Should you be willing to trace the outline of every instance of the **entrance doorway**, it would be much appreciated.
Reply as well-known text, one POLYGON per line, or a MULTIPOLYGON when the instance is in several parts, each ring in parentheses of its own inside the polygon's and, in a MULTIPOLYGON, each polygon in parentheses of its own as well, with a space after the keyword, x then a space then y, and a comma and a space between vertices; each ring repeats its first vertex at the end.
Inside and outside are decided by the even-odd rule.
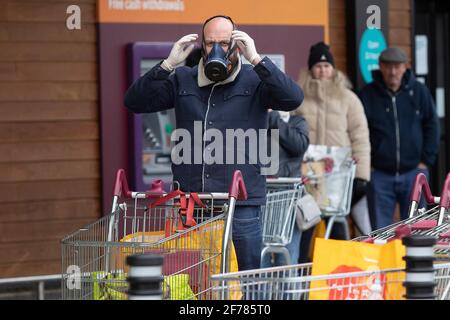
POLYGON ((414 0, 414 17, 415 53, 414 58, 417 77, 425 83, 433 96, 440 121, 440 129, 441 133, 439 157, 431 173, 431 187, 434 194, 439 194, 443 185, 446 175, 450 170, 450 4, 448 1, 436 0, 414 0))

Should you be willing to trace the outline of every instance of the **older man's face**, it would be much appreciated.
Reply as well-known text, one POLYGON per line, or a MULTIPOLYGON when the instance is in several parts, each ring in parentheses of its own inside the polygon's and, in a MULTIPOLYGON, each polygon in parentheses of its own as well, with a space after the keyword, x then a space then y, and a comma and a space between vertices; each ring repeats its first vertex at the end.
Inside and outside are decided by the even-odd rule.
POLYGON ((206 52, 208 55, 211 51, 214 43, 219 43, 224 51, 227 52, 231 47, 231 37, 233 29, 233 24, 227 19, 219 17, 210 21, 205 25, 204 30, 204 44, 206 52))
POLYGON ((387 87, 395 91, 396 91, 400 88, 403 76, 405 73, 407 69, 407 67, 406 63, 385 63, 381 62, 380 65, 380 70, 383 76, 384 81, 387 87))

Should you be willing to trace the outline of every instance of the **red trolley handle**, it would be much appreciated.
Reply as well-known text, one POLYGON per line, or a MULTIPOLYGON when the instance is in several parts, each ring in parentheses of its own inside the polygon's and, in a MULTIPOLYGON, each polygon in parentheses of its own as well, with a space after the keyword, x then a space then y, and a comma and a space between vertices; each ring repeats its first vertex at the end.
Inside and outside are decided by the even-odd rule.
POLYGON ((435 203, 435 199, 431 192, 426 176, 424 173, 420 173, 416 176, 415 180, 411 193, 410 200, 419 203, 420 199, 421 196, 423 190, 425 194, 425 198, 428 204, 433 204, 435 203))
POLYGON ((119 169, 117 172, 114 186, 113 195, 119 197, 123 196, 131 198, 132 197, 132 193, 129 189, 125 171, 124 169, 119 169))
POLYGON ((248 196, 246 188, 242 174, 240 170, 235 170, 233 174, 233 176, 231 184, 229 188, 229 196, 238 200, 247 200, 248 196))
POLYGON ((440 201, 440 207, 443 208, 447 209, 450 205, 450 173, 448 173, 443 187, 441 196, 440 201))
POLYGON ((442 189, 442 191, 439 206, 440 206, 439 210, 438 225, 439 227, 444 221, 446 211, 450 204, 450 173, 448 173, 442 189))

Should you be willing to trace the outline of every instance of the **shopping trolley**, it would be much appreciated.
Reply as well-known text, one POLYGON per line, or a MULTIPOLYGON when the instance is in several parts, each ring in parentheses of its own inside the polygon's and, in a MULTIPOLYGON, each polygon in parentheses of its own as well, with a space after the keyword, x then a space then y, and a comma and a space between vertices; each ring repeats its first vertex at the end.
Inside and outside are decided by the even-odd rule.
POLYGON ((112 213, 64 238, 62 242, 62 299, 127 299, 127 267, 124 261, 129 254, 154 253, 163 255, 164 299, 210 299, 210 274, 230 271, 231 243, 231 225, 236 201, 247 198, 245 185, 240 171, 235 171, 228 193, 183 193, 175 189, 175 193, 133 192, 129 190, 124 171, 122 169, 117 172, 112 209, 112 213), (201 200, 208 200, 211 204, 205 205, 201 200), (182 204, 187 203, 188 211, 182 204))
POLYGON ((323 217, 328 218, 327 226, 324 238, 328 239, 331 233, 334 223, 340 223, 344 226, 347 240, 350 238, 348 226, 346 218, 350 212, 351 206, 351 201, 353 186, 353 182, 356 170, 356 163, 354 159, 350 158, 344 160, 339 166, 335 166, 331 172, 321 175, 317 175, 307 170, 302 174, 309 179, 306 187, 306 191, 315 196, 322 213, 323 217))
POLYGON ((265 255, 273 253, 284 255, 286 264, 291 264, 290 254, 285 246, 291 242, 296 220, 295 208, 296 202, 301 196, 303 192, 303 179, 299 177, 298 178, 280 177, 278 178, 269 178, 266 180, 267 184, 266 204, 261 209, 262 235, 264 247, 261 253, 261 261, 263 261, 265 255))
POLYGON ((408 218, 372 232, 368 235, 363 236, 353 239, 356 241, 361 241, 371 243, 381 243, 404 237, 413 234, 432 236, 438 239, 435 248, 435 254, 437 259, 444 260, 450 260, 450 217, 449 213, 450 205, 450 172, 447 176, 440 197, 433 196, 430 190, 425 174, 419 173, 415 179, 411 193, 411 201, 408 218), (422 193, 424 193, 424 197, 428 205, 433 206, 430 209, 418 208, 422 193))
MULTIPOLYGON (((284 266, 222 274, 212 275, 213 287, 213 295, 215 299, 227 300, 231 297, 241 296, 242 300, 308 300, 313 299, 336 300, 381 300, 385 299, 398 300, 402 299, 405 291, 402 284, 405 280, 405 269, 398 268, 330 274, 326 275, 311 275, 312 263, 284 266)), ((450 300, 450 263, 435 264, 435 291, 436 299, 443 300, 450 300)))

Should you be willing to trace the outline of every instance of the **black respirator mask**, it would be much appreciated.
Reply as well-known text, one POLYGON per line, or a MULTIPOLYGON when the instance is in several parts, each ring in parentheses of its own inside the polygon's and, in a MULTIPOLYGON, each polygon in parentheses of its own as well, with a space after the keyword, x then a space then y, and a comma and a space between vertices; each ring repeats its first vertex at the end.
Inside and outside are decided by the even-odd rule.
POLYGON ((206 57, 204 64, 204 70, 206 77, 210 80, 214 82, 220 82, 226 79, 229 75, 233 69, 232 63, 229 58, 234 51, 236 46, 230 48, 226 54, 219 43, 214 43, 211 51, 206 57))

